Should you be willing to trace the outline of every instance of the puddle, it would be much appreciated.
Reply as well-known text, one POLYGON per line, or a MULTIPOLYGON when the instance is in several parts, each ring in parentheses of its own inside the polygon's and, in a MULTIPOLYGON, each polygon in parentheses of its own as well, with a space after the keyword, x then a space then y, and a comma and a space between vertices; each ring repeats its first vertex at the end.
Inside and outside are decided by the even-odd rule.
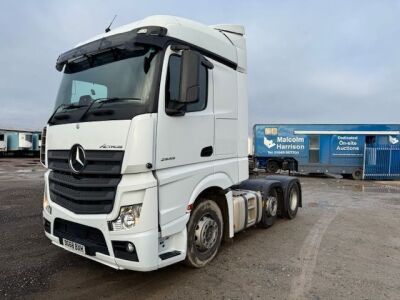
POLYGON ((34 171, 31 169, 26 169, 24 170, 16 170, 15 173, 30 173, 34 171))
POLYGON ((400 193, 400 187, 387 185, 384 185, 380 186, 363 186, 362 191, 362 192, 379 193, 400 193))

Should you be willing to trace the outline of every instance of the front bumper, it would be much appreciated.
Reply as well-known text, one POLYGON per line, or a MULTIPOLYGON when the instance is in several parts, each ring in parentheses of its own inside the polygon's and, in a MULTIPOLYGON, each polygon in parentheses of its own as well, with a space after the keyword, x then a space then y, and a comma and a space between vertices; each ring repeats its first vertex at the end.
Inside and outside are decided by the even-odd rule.
MULTIPOLYGON (((108 235, 106 231, 101 230, 104 236, 109 255, 95 251, 94 255, 82 254, 75 252, 74 253, 106 265, 116 269, 124 269, 140 271, 150 271, 158 268, 159 259, 157 250, 158 248, 158 230, 153 230, 136 234, 123 235, 122 237, 108 235), (139 261, 134 261, 116 258, 112 245, 112 241, 125 241, 134 243, 136 253, 139 261)), ((54 218, 52 222, 50 217, 44 210, 43 215, 44 219, 50 222, 51 226, 51 232, 49 233, 45 231, 46 236, 51 240, 53 244, 58 246, 68 251, 72 252, 71 250, 62 243, 62 238, 54 235, 53 230, 54 218)), ((75 240, 71 239, 74 241, 79 242, 75 240)))
MULTIPOLYGON (((157 189, 154 178, 150 172, 146 175, 124 175, 118 187, 112 212, 108 214, 76 214, 51 201, 47 183, 45 192, 51 209, 49 210, 44 209, 43 214, 46 236, 56 245, 69 251, 72 251, 62 243, 64 238, 86 246, 87 250, 85 254, 75 253, 117 269, 125 269, 141 271, 150 271, 159 268, 160 260, 158 250, 159 241, 158 222, 157 189), (131 229, 116 231, 110 231, 107 223, 117 218, 121 206, 134 204, 142 202, 142 209, 139 223, 131 229), (121 255, 116 255, 115 250, 115 242, 131 242, 134 246, 137 257, 137 261, 118 258, 121 255), (60 234, 60 226, 55 227, 55 223, 58 224, 62 223, 63 234, 60 234), (73 230, 66 230, 68 223, 73 230), (96 240, 102 240, 102 243, 96 245, 96 240)), ((45 173, 45 179, 48 184, 48 177, 50 172, 45 173)))

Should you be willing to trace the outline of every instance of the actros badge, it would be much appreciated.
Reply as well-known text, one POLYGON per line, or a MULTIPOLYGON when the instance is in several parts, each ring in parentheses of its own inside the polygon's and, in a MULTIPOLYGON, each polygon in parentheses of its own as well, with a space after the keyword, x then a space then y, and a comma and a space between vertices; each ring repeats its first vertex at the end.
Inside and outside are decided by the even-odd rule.
POLYGON ((85 152, 82 146, 78 145, 74 145, 71 149, 70 152, 70 156, 69 161, 70 167, 75 173, 79 173, 82 171, 86 164, 85 152))

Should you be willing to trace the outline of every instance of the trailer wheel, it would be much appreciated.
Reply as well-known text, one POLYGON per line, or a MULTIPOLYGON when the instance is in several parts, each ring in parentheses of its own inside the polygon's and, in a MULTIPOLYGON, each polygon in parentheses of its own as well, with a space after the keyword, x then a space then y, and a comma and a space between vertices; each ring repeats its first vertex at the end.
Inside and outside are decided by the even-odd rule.
POLYGON ((363 176, 363 170, 361 169, 357 169, 355 170, 354 170, 352 174, 352 178, 355 180, 362 180, 363 176))
POLYGON ((267 166, 266 171, 269 173, 276 173, 279 169, 279 165, 277 161, 272 160, 267 162, 267 166))
POLYGON ((272 226, 275 222, 277 218, 278 204, 278 194, 276 189, 272 188, 269 192, 266 200, 263 200, 263 214, 260 223, 259 223, 262 228, 268 228, 272 226))
POLYGON ((187 236, 187 255, 185 261, 186 265, 197 268, 203 267, 215 257, 219 249, 221 243, 223 230, 223 220, 221 211, 218 205, 213 200, 203 200, 199 205, 194 208, 187 226, 188 235, 187 236))
POLYGON ((300 191, 299 187, 297 183, 294 183, 290 185, 288 193, 288 200, 287 205, 286 216, 288 219, 292 219, 296 217, 299 205, 300 197, 300 191))

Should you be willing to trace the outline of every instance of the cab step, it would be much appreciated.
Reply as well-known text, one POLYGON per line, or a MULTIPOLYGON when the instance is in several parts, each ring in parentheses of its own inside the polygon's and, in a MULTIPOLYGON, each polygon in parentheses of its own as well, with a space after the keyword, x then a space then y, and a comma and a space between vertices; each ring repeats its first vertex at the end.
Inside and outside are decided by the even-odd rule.
POLYGON ((175 251, 177 250, 173 251, 172 251, 161 254, 158 256, 163 260, 164 260, 177 256, 181 254, 181 251, 175 251))

